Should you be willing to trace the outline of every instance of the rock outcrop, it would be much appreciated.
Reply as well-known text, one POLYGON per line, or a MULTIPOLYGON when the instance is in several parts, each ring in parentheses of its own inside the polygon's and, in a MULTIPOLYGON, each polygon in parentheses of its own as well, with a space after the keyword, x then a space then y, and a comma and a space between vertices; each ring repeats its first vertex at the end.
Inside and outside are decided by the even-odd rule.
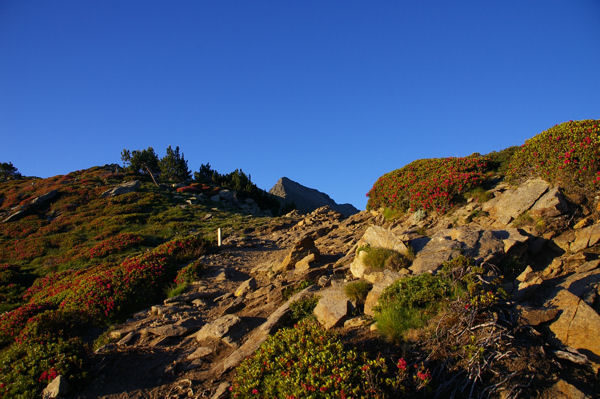
POLYGON ((137 179, 132 181, 125 182, 117 186, 102 193, 102 197, 113 197, 125 194, 136 191, 140 188, 141 184, 137 179))
POLYGON ((268 192, 279 198, 283 204, 295 204, 297 208, 300 212, 307 213, 311 212, 316 209, 323 206, 328 206, 340 213, 346 217, 359 212, 352 204, 338 204, 326 194, 314 189, 302 185, 286 177, 282 177, 268 192))
POLYGON ((58 197, 59 193, 57 190, 52 190, 44 194, 35 198, 34 198, 25 204, 13 209, 11 214, 3 220, 4 223, 14 221, 49 204, 58 197))

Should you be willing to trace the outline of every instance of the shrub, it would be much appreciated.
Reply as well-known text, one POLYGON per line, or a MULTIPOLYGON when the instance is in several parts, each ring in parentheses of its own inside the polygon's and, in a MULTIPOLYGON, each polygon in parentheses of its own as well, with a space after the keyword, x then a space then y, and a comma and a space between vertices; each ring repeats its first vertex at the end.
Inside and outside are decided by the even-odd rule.
POLYGON ((442 274, 434 275, 425 273, 420 275, 402 278, 386 288, 379 299, 375 316, 378 330, 391 339, 397 341, 403 338, 403 334, 408 330, 423 327, 427 321, 439 311, 442 304, 443 299, 455 297, 456 291, 451 280, 442 274))
POLYGON ((357 256, 362 251, 365 255, 360 255, 363 263, 371 270, 381 270, 385 269, 398 270, 409 267, 412 261, 413 257, 410 252, 408 257, 394 250, 376 247, 372 247, 365 245, 357 249, 357 256))
POLYGON ((464 194, 465 199, 473 198, 474 199, 479 203, 483 203, 493 198, 493 195, 482 187, 478 186, 464 194))
POLYGON ((0 354, 0 397, 38 398, 41 390, 53 379, 58 375, 62 375, 66 377, 71 386, 76 386, 84 380, 87 375, 84 371, 85 359, 85 351, 81 340, 74 338, 68 339, 56 338, 55 340, 43 342, 32 341, 21 345, 14 345, 0 354))
POLYGON ((359 303, 363 303, 365 301, 366 297, 372 286, 372 284, 366 281, 362 280, 350 282, 344 286, 344 291, 347 297, 352 300, 359 303))
POLYGON ((420 331, 419 344, 420 348, 431 362, 432 374, 446 383, 438 385, 434 397, 450 397, 459 392, 469 392, 472 397, 496 397, 501 392, 509 392, 516 397, 536 397, 535 388, 547 384, 547 375, 538 370, 550 370, 556 367, 554 360, 547 357, 542 349, 544 342, 539 336, 535 336, 532 329, 518 326, 514 306, 505 302, 506 294, 500 287, 500 280, 492 268, 485 271, 479 267, 474 267, 467 258, 461 257, 447 263, 442 273, 465 288, 467 293, 447 302, 442 311, 429 323, 428 328, 420 331))
POLYGON ((491 169, 502 175, 506 174, 507 169, 508 170, 511 159, 514 154, 519 148, 518 146, 512 146, 497 152, 495 151, 488 154, 486 156, 490 161, 490 165, 491 169))
POLYGON ((297 322, 307 318, 313 317, 313 311, 317 304, 320 298, 319 296, 314 296, 302 299, 292 302, 289 306, 291 313, 291 318, 293 322, 297 322))
POLYGON ((283 289, 282 294, 283 299, 287 300, 288 299, 295 294, 312 285, 314 284, 310 281, 308 280, 304 280, 292 285, 288 286, 283 289))
POLYGON ((510 162, 507 174, 509 180, 518 181, 529 176, 537 176, 571 190, 582 191, 590 199, 600 182, 600 120, 583 120, 581 121, 571 121, 557 125, 541 133, 526 141, 514 154, 510 162))
POLYGON ((475 187, 481 185, 490 166, 488 158, 476 155, 462 158, 446 158, 417 160, 402 168, 386 174, 379 178, 367 194, 369 200, 366 209, 389 208, 401 211, 422 209, 426 210, 434 210, 441 213, 445 213, 459 200, 461 195, 475 187))
POLYGON ((175 279, 175 283, 179 285, 186 283, 191 283, 200 279, 203 272, 206 268, 204 264, 200 260, 196 260, 179 270, 175 279))
POLYGON ((134 247, 144 242, 144 238, 138 235, 129 233, 122 233, 104 240, 90 249, 87 255, 90 258, 98 258, 103 257, 109 254, 120 252, 128 248, 134 247))
POLYGON ((171 298, 180 295, 186 291, 189 286, 188 282, 184 282, 173 286, 169 286, 166 290, 166 296, 167 298, 171 298))
POLYGON ((255 353, 237 368, 232 387, 231 397, 236 398, 248 398, 252 397, 269 398, 362 398, 381 397, 384 384, 379 377, 386 371, 383 359, 369 360, 352 350, 346 350, 340 340, 333 334, 324 330, 311 320, 303 320, 295 328, 283 329, 267 339, 255 353))

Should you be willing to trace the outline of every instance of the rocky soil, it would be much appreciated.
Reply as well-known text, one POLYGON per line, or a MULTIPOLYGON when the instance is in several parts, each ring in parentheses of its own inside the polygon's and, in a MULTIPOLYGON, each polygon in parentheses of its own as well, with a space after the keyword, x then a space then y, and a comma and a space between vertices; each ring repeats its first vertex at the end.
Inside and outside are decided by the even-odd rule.
POLYGON ((512 262, 521 266, 504 285, 522 326, 526 327, 543 342, 539 349, 557 364, 560 370, 539 370, 546 374, 547 384, 538 397, 555 398, 576 398, 595 397, 600 366, 600 258, 600 224, 595 222, 590 212, 562 195, 560 190, 540 180, 531 180, 515 189, 499 184, 492 192, 494 198, 482 204, 472 201, 443 217, 428 216, 420 212, 389 222, 376 212, 361 212, 347 218, 324 206, 307 215, 291 213, 258 230, 249 229, 227 238, 218 252, 201 258, 207 266, 205 276, 182 295, 167 300, 135 315, 109 332, 111 341, 94 352, 91 384, 74 398, 227 398, 233 368, 259 346, 261 342, 285 320, 288 303, 317 289, 322 297, 314 313, 324 327, 338 329, 343 335, 351 332, 365 341, 377 338, 369 318, 382 290, 401 275, 436 272, 443 262, 464 253, 482 264, 500 265, 512 262), (355 255, 357 247, 364 244, 414 253, 416 257, 409 269, 401 271, 369 271, 355 255), (359 278, 374 284, 367 298, 363 316, 357 317, 350 311, 352 305, 341 291, 342 282, 359 278), (315 286, 288 298, 286 294, 304 279, 316 282, 315 286))

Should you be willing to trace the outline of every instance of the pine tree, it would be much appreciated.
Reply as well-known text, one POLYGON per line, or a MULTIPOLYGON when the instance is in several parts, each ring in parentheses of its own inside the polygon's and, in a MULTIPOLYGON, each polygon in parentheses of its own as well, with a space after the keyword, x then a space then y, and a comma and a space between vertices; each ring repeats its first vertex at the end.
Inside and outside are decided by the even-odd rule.
POLYGON ((159 161, 159 165, 161 174, 161 180, 171 182, 182 182, 191 178, 191 174, 188 168, 187 162, 184 157, 184 153, 180 153, 180 150, 178 146, 173 150, 171 146, 168 146, 166 150, 166 155, 159 161))
POLYGON ((21 174, 19 173, 17 168, 10 162, 6 163, 4 162, 0 162, 0 181, 5 181, 13 179, 17 179, 21 177, 21 174))

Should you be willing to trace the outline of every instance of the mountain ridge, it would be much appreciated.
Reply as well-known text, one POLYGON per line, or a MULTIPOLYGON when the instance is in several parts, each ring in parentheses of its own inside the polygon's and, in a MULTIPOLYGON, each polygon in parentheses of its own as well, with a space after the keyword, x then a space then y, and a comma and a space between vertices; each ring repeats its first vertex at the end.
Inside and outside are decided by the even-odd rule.
POLYGON ((309 213, 318 208, 323 206, 327 206, 347 217, 360 211, 351 204, 347 203, 343 204, 338 204, 327 194, 316 189, 305 186, 284 176, 280 178, 277 182, 269 191, 269 193, 279 198, 284 205, 293 203, 300 212, 305 213, 309 213))

